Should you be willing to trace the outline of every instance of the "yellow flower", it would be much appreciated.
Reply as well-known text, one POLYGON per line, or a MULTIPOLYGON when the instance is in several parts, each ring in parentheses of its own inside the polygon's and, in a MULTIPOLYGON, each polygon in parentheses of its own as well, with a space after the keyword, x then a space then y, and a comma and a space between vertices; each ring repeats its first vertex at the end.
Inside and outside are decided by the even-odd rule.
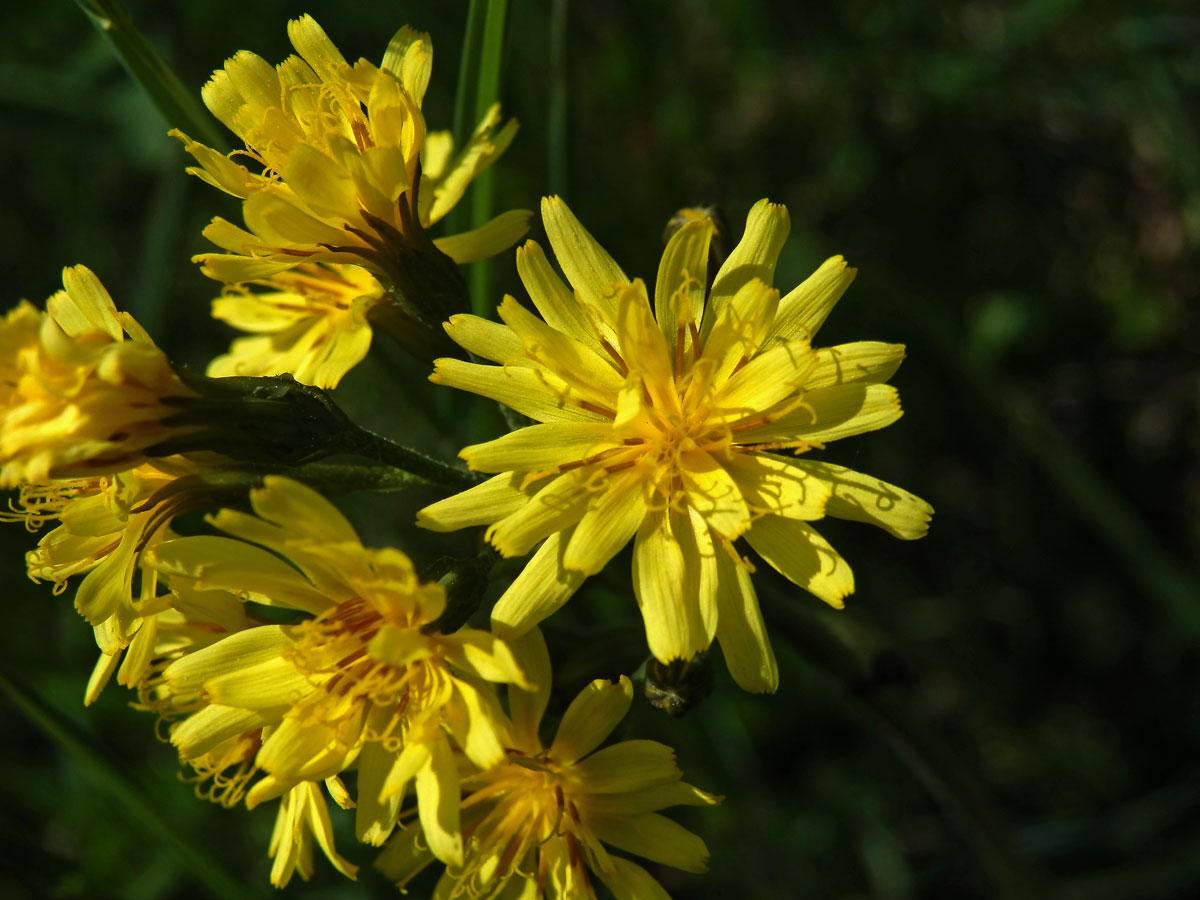
POLYGON ((366 313, 381 300, 384 291, 372 274, 357 266, 305 264, 263 279, 260 283, 273 290, 266 292, 233 288, 213 302, 213 316, 255 336, 235 339, 230 352, 213 360, 206 373, 211 377, 291 374, 298 381, 324 388, 335 388, 343 376, 366 356, 372 336, 366 313))
POLYGON ((340 856, 334 848, 334 835, 327 805, 319 786, 312 782, 303 782, 291 788, 282 796, 268 853, 274 860, 270 877, 272 884, 280 888, 287 886, 293 872, 298 872, 306 881, 312 874, 312 840, 314 836, 331 863, 343 874, 352 879, 356 877, 357 867, 340 856))
POLYGON ((244 540, 210 536, 186 537, 163 543, 152 554, 159 570, 198 590, 227 590, 245 599, 309 614, 300 624, 251 627, 173 662, 163 673, 165 688, 178 704, 194 697, 200 708, 174 728, 171 738, 185 760, 198 758, 225 740, 256 729, 265 729, 254 764, 265 773, 245 794, 250 807, 302 784, 331 778, 357 764, 356 832, 360 840, 381 844, 394 827, 407 784, 415 779, 421 820, 439 859, 460 861, 458 761, 451 739, 476 766, 487 767, 504 756, 498 733, 504 723, 492 682, 526 683, 507 646, 489 633, 467 629, 448 635, 425 629, 440 616, 446 600, 439 584, 421 584, 408 557, 394 549, 365 549, 338 510, 307 487, 270 475, 263 488, 250 493, 256 516, 225 509, 211 519, 218 528, 244 540))
POLYGON ((0 488, 64 478, 88 477, 130 469, 144 460, 143 451, 167 438, 173 430, 162 421, 177 411, 166 400, 194 395, 175 374, 165 356, 128 313, 119 313, 107 291, 91 271, 78 265, 63 271, 64 289, 47 300, 47 313, 39 316, 27 302, 20 305, 0 323, 0 404, 0 488))
POLYGON ((529 241, 517 254, 519 272, 541 319, 507 296, 499 309, 502 326, 471 316, 454 316, 446 329, 463 348, 500 366, 439 359, 432 380, 496 399, 540 422, 460 453, 472 468, 498 475, 481 485, 422 510, 418 523, 439 531, 490 523, 487 538, 505 556, 519 556, 542 544, 491 614, 494 631, 515 638, 560 607, 590 574, 595 574, 633 538, 633 580, 651 651, 661 662, 690 658, 718 639, 733 677, 747 690, 774 691, 778 672, 749 575, 753 567, 733 546, 741 538, 781 574, 836 607, 854 589, 851 569, 809 523, 826 515, 873 523, 904 539, 924 535, 931 509, 923 500, 882 481, 830 463, 799 457, 840 439, 887 426, 902 414, 895 389, 884 384, 903 359, 903 346, 864 341, 815 350, 809 342, 854 275, 839 256, 826 261, 811 277, 782 298, 769 284, 789 225, 785 208, 762 201, 751 210, 744 235, 705 290, 713 221, 704 218, 680 226, 663 252, 652 307, 643 282, 630 280, 557 197, 541 205, 547 234, 573 291, 556 276, 539 245, 529 241))
POLYGON ((55 595, 65 591, 72 576, 83 575, 75 596, 75 608, 93 627, 101 655, 85 693, 85 705, 93 702, 114 672, 118 672, 118 684, 136 688, 145 676, 147 657, 156 644, 158 614, 169 609, 165 600, 157 595, 157 573, 142 564, 142 556, 170 534, 168 526, 175 517, 211 502, 218 475, 185 457, 168 457, 114 475, 22 485, 20 496, 9 513, 0 514, 0 521, 23 521, 33 531, 54 519, 60 523, 26 554, 27 572, 32 581, 52 581, 55 595))
MULTIPOLYGON (((457 156, 448 132, 427 133, 421 106, 433 62, 429 37, 405 26, 391 39, 380 67, 360 58, 352 67, 309 15, 289 22, 288 35, 298 54, 274 67, 250 51, 240 51, 206 84, 201 95, 211 112, 246 144, 228 157, 173 131, 200 165, 188 171, 242 200, 246 231, 223 219, 215 218, 204 234, 228 253, 199 256, 209 276, 231 283, 259 280, 307 261, 362 264, 391 281, 404 281, 397 270, 407 266, 413 247, 425 248, 423 230, 444 217, 460 198, 472 179, 505 151, 517 129, 512 120, 497 131, 499 108, 493 106, 457 156), (248 157, 254 168, 235 162, 248 157)), ((438 239, 432 243, 458 263, 481 259, 511 246, 526 231, 528 212, 507 212, 474 232, 438 239)))
MULTIPOLYGON (((689 872, 704 872, 709 853, 702 840, 657 811, 673 805, 711 805, 720 799, 683 782, 671 748, 650 740, 625 741, 596 750, 627 713, 632 696, 632 685, 623 675, 617 685, 601 679, 588 684, 567 710, 548 749, 538 738, 538 726, 549 697, 549 660, 539 632, 535 629, 513 645, 540 690, 530 692, 510 687, 513 746, 501 764, 463 779, 464 833, 469 833, 463 865, 447 867, 435 892, 436 897, 507 897, 588 900, 595 897, 589 870, 607 886, 618 900, 642 900, 667 897, 659 883, 640 865, 610 853, 605 845, 689 872)), ((431 860, 421 841, 421 825, 415 823, 395 837, 375 863, 387 876, 403 885, 431 860)))

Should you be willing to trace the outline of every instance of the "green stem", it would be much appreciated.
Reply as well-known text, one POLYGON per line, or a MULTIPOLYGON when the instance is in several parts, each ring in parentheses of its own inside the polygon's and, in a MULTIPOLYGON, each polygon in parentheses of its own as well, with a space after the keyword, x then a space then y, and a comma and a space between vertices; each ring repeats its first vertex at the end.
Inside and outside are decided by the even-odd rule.
MULTIPOLYGON (((508 0, 491 0, 487 6, 479 57, 478 76, 475 98, 475 122, 479 122, 494 103, 499 100, 504 41, 508 11, 508 0)), ((480 173, 474 180, 471 192, 471 229, 483 227, 491 219, 494 209, 494 165, 480 173)), ((491 296, 491 263, 487 260, 474 263, 470 268, 470 288, 472 308, 476 315, 487 316, 495 304, 491 296)))
POLYGON ((385 465, 359 466, 353 465, 313 463, 283 470, 279 474, 303 483, 326 495, 366 491, 386 492, 402 490, 430 483, 428 479, 407 470, 385 465))
POLYGON ((796 605, 764 592, 762 598, 773 631, 783 633, 807 661, 840 683, 866 720, 876 728, 939 804, 960 827, 982 863, 1002 889, 1003 896, 1015 900, 1043 900, 1051 895, 1041 876, 1017 848, 1003 817, 979 780, 941 742, 935 734, 869 682, 867 668, 859 657, 813 616, 801 611, 796 605))
POLYGON ((141 829, 150 845, 163 846, 175 854, 211 896, 219 900, 260 895, 248 888, 243 880, 228 873, 217 859, 190 841, 178 831, 173 823, 146 795, 142 786, 129 778, 125 772, 95 749, 95 741, 30 689, 0 673, 0 688, 12 704, 30 722, 74 759, 96 787, 105 791, 129 813, 131 821, 141 829))
POLYGON ((479 483, 480 478, 464 468, 435 459, 362 428, 357 428, 347 434, 339 449, 343 452, 356 454, 402 470, 431 483, 454 487, 470 487, 479 483))
POLYGON ((567 194, 567 117, 568 77, 566 44, 567 40, 568 0, 553 0, 550 21, 550 87, 548 109, 547 145, 548 155, 548 194, 567 194))

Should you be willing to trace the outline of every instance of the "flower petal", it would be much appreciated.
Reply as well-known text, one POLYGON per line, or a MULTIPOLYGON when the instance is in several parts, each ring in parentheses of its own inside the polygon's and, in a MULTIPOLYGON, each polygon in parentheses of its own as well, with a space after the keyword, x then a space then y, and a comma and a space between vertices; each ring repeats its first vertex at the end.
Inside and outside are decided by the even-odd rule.
POLYGON ((642 815, 613 817, 593 816, 588 823, 599 838, 617 848, 684 871, 699 873, 707 871, 708 850, 703 840, 674 821, 657 813, 647 813, 642 815))
POLYGON ((843 598, 854 591, 854 576, 846 562, 819 533, 803 522, 774 516, 765 516, 757 520, 745 536, 755 551, 774 568, 794 583, 804 588, 835 608, 844 608, 843 598))
POLYGON ((807 279, 781 299, 775 322, 769 337, 787 341, 802 338, 812 338, 855 277, 856 270, 848 267, 842 256, 834 256, 827 260, 807 279))
POLYGON ((774 693, 778 685, 779 676, 777 664, 760 610, 750 573, 745 566, 733 560, 728 552, 722 551, 717 553, 718 567, 718 591, 717 600, 719 615, 716 637, 731 676, 742 689, 755 693, 774 693))
POLYGON ((509 641, 519 637, 560 608, 575 592, 587 577, 583 573, 564 569, 562 557, 572 529, 549 536, 497 602, 491 614, 491 629, 499 636, 509 641))
POLYGON ((699 326, 703 315, 708 268, 709 248, 714 231, 713 219, 687 222, 671 236, 660 261, 655 290, 655 316, 668 346, 676 347, 678 329, 686 331, 689 325, 699 326))
POLYGON ((503 366, 482 365, 451 358, 435 360, 435 369, 430 379, 433 383, 445 385, 468 391, 502 403, 519 413, 541 422, 605 422, 607 417, 580 405, 587 400, 555 374, 540 366, 519 365, 503 366))
POLYGON ((600 246, 558 196, 542 198, 541 209, 544 226, 558 262, 571 285, 588 305, 594 307, 609 325, 615 322, 615 287, 630 281, 608 253, 600 246))
POLYGON ((679 780, 681 773, 676 763, 674 750, 668 746, 652 740, 629 740, 602 748, 576 764, 575 771, 590 793, 602 794, 637 793, 664 782, 679 780))
POLYGON ((597 574, 633 538, 646 514, 646 503, 644 493, 644 474, 636 469, 608 475, 605 489, 579 520, 564 556, 563 566, 589 574, 597 574))
POLYGON ((827 515, 876 525, 898 538, 910 540, 922 537, 927 533, 933 509, 926 501, 904 490, 874 477, 834 464, 809 460, 797 460, 795 466, 827 484, 832 488, 832 495, 825 509, 827 515))
POLYGON ((527 680, 533 686, 530 691, 518 685, 509 686, 508 699, 516 747, 531 755, 535 755, 543 749, 538 735, 540 722, 549 701, 552 676, 549 654, 540 629, 533 627, 522 636, 508 643, 527 680))
POLYGON ((754 512, 805 520, 820 519, 826 512, 826 504, 833 490, 826 480, 811 472, 797 460, 759 452, 733 453, 729 459, 723 461, 724 468, 733 479, 745 501, 754 512))
POLYGON ((795 409, 761 426, 746 430, 737 435, 743 444, 800 441, 824 443, 880 429, 895 422, 902 414, 898 391, 893 386, 882 384, 845 384, 821 389, 802 396, 795 409))
POLYGON ((706 340, 709 332, 726 304, 749 281, 756 278, 768 286, 772 284, 775 264, 790 229, 790 220, 785 206, 762 199, 750 209, 742 238, 720 268, 714 281, 701 330, 702 338, 706 340))
POLYGON ((573 292, 567 287, 553 270, 540 245, 535 241, 530 240, 517 249, 516 256, 518 273, 536 309, 550 327, 566 334, 587 346, 598 354, 603 352, 595 334, 573 292))
POLYGON ((690 658, 710 645, 716 626, 715 608, 709 622, 699 601, 699 582, 702 560, 697 558, 692 525, 680 516, 660 511, 645 518, 635 543, 633 561, 633 575, 635 594, 644 619, 648 644, 652 654, 662 662, 690 658), (680 538, 690 539, 687 545, 691 553, 686 552, 680 538))
POLYGON ((586 473, 577 469, 551 481, 522 507, 487 530, 486 539, 504 556, 520 556, 526 554, 539 542, 555 533, 574 526, 586 512, 592 497, 586 486, 586 473))
POLYGON ((510 248, 527 233, 532 212, 526 210, 510 210, 496 216, 478 228, 451 236, 435 239, 433 243, 443 253, 460 265, 490 258, 510 248))
POLYGON ((552 422, 532 425, 507 434, 495 440, 466 447, 459 454, 473 470, 486 472, 529 471, 538 472, 552 470, 564 465, 590 459, 606 451, 620 448, 621 444, 613 439, 611 424, 605 422, 552 422))
POLYGON ((606 739, 628 712, 633 697, 632 682, 623 674, 616 683, 603 679, 596 679, 586 686, 574 699, 563 716, 556 736, 549 750, 549 757, 561 765, 571 765, 589 754, 606 739))
POLYGON ((898 368, 905 357, 905 345, 870 341, 860 341, 817 349, 818 365, 807 378, 806 389, 811 390, 834 385, 856 382, 882 383, 888 381, 898 368))
POLYGON ((475 525, 487 524, 502 519, 523 507, 539 487, 533 485, 523 490, 519 487, 524 479, 523 473, 505 472, 467 490, 426 507, 417 513, 417 523, 420 527, 434 531, 452 531, 475 525))
POLYGON ((463 850, 459 826, 459 774, 452 750, 444 737, 425 742, 430 751, 429 761, 417 773, 416 778, 419 818, 431 851, 447 865, 461 865, 463 850))

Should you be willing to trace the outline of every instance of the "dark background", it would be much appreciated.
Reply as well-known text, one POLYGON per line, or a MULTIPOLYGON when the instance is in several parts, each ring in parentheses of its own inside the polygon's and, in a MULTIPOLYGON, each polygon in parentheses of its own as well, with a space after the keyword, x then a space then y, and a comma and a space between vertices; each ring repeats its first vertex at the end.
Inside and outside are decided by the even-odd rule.
MULTIPOLYGON (((675 898, 985 898, 999 895, 1005 867, 978 855, 980 836, 937 801, 878 711, 888 708, 948 756, 933 778, 977 778, 1023 856, 1059 897, 1104 900, 1195 896, 1200 887, 1200 772, 1197 768, 1200 601, 1193 564, 1200 546, 1200 387, 1196 252, 1200 228, 1200 22, 1191 3, 1057 0, 822 4, 589 0, 570 4, 567 33, 568 147, 565 182, 548 184, 549 4, 512 0, 503 100, 523 128, 497 171, 498 208, 536 208, 539 195, 555 189, 632 276, 654 277, 663 225, 678 206, 720 203, 739 235, 747 209, 763 195, 788 205, 794 226, 775 279, 787 291, 827 256, 842 252, 861 273, 821 333, 822 344, 869 338, 907 343, 910 357, 896 377, 907 415, 888 430, 832 447, 830 457, 913 490, 938 509, 929 537, 911 544, 847 522, 821 528, 853 566, 859 588, 840 614, 766 576, 760 579, 782 672, 775 697, 745 696, 718 670, 715 696, 684 718, 672 721, 639 701, 621 733, 674 744, 689 781, 727 797, 721 808, 678 812, 713 851, 709 875, 657 872, 675 898), (815 635, 831 631, 881 677, 849 691, 804 644, 806 620, 815 635)), ((74 3, 6 5, 0 77, 0 259, 8 305, 54 292, 62 265, 85 262, 177 360, 199 366, 225 348, 231 333, 207 317, 214 288, 189 262, 212 215, 236 216, 234 202, 183 173, 183 150, 74 3)), ((0 893, 7 898, 185 898, 200 895, 195 865, 179 853, 172 834, 210 855, 252 896, 268 895, 266 847, 274 809, 226 811, 195 800, 145 714, 115 684, 88 710, 79 702, 96 654, 89 630, 62 598, 24 580, 21 558, 34 539, 12 524, 2 530, 6 577, 0 672, 41 699, 107 768, 90 767, 21 711, 12 693, 1 700, 0 893)), ((432 32, 437 57, 425 109, 431 128, 450 127, 466 4, 286 2, 128 3, 131 14, 190 87, 242 47, 277 63, 288 52, 285 19, 311 11, 348 58, 379 61, 389 35, 404 22, 432 32)), ((379 337, 371 357, 337 392, 359 420, 444 455, 503 428, 484 401, 446 397, 379 337)), ((623 557, 548 628, 563 692, 643 651, 623 557)), ((389 496, 344 503, 369 544, 399 543, 426 564, 441 545, 407 527, 421 499, 389 496)), ((318 856, 313 882, 289 886, 292 897, 393 896, 368 867, 374 852, 339 830, 339 850, 366 868, 353 886, 318 856)), ((494 263, 495 297, 519 291, 510 253, 494 263)))

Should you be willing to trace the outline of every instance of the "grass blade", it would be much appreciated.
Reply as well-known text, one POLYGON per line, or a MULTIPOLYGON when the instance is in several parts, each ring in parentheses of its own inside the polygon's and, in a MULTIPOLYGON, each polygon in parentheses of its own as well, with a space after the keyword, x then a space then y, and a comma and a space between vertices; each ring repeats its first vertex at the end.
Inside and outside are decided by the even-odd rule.
POLYGON ((197 92, 188 90, 167 63, 135 26, 118 0, 75 0, 109 44, 127 71, 143 88, 169 125, 180 128, 196 139, 224 152, 227 148, 220 131, 196 98, 197 92))

